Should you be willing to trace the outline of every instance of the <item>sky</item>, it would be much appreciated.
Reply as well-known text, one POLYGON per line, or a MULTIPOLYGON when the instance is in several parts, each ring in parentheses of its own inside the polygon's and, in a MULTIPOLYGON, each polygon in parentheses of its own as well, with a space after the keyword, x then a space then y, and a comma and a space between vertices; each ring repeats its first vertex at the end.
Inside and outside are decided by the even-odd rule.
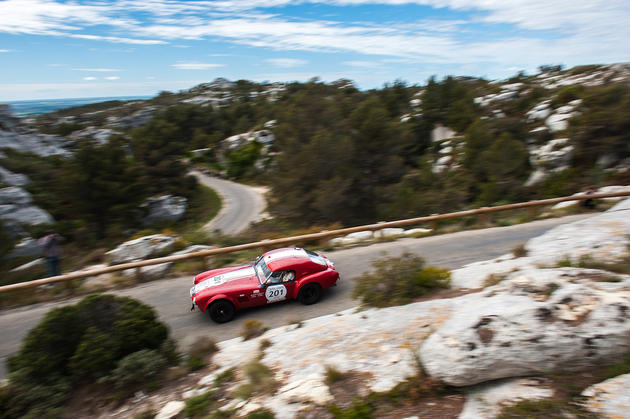
POLYGON ((0 101, 68 98, 154 95, 161 91, 179 91, 219 77, 257 81, 306 81, 314 77, 329 82, 343 78, 352 80, 361 89, 377 88, 400 79, 410 84, 424 84, 433 74, 439 78, 449 75, 503 79, 522 71, 534 75, 540 65, 561 65, 601 64, 630 61, 630 0, 207 0, 195 1, 173 0, 56 1, 50 0, 0 0, 0 101))

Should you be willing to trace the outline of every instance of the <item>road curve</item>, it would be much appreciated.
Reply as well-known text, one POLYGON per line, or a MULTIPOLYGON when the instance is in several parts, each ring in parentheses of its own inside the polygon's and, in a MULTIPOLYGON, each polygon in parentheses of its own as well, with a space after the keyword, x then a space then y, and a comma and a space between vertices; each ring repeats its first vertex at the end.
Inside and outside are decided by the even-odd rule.
POLYGON ((231 235, 240 233, 244 230, 253 222, 260 219, 266 206, 264 195, 264 188, 258 188, 233 182, 226 180, 208 176, 196 170, 190 173, 196 177, 202 185, 212 188, 219 194, 222 199, 222 207, 218 214, 209 222, 203 226, 204 230, 211 231, 218 230, 224 235, 231 235))
MULTIPOLYGON (((290 301, 240 312, 234 321, 221 325, 214 324, 205 313, 190 312, 189 288, 192 284, 192 277, 179 277, 150 282, 133 288, 112 292, 116 294, 136 298, 154 307, 157 311, 161 320, 169 325, 172 336, 185 348, 198 336, 207 335, 219 342, 240 335, 245 320, 254 319, 262 321, 266 327, 272 328, 289 323, 333 313, 357 306, 351 296, 353 285, 352 278, 370 270, 370 263, 384 254, 396 256, 406 252, 420 255, 431 265, 455 269, 472 262, 493 258, 509 252, 515 247, 537 236, 558 225, 586 218, 592 215, 575 215, 561 218, 543 220, 518 225, 460 232, 422 238, 407 238, 385 243, 376 243, 369 246, 345 249, 325 253, 334 263, 341 276, 338 286, 329 290, 318 304, 306 306, 290 301)), ((4 360, 19 349, 23 337, 52 308, 77 302, 77 298, 58 302, 39 304, 0 312, 0 377, 5 377, 4 360)))

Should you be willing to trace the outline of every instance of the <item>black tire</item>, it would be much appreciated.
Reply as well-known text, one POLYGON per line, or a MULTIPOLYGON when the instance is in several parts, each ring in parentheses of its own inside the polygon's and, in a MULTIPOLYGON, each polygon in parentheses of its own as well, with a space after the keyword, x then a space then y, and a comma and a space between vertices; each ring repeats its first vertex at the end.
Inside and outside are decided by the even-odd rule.
POLYGON ((228 322, 233 319, 236 311, 234 305, 230 302, 226 300, 218 300, 210 305, 208 310, 210 318, 217 323, 224 323, 228 322))
POLYGON ((318 302, 321 297, 322 293, 322 289, 320 285, 316 283, 312 283, 306 285, 300 290, 298 298, 301 303, 305 305, 310 305, 318 302))

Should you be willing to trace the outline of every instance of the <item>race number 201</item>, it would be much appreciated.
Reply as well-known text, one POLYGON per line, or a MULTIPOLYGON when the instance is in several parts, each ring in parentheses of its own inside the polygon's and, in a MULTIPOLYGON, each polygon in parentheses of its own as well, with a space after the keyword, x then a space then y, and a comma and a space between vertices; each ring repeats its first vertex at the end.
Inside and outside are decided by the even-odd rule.
POLYGON ((284 300, 286 299, 287 291, 286 287, 283 285, 273 285, 275 286, 270 286, 266 288, 265 295, 268 302, 274 302, 284 300))

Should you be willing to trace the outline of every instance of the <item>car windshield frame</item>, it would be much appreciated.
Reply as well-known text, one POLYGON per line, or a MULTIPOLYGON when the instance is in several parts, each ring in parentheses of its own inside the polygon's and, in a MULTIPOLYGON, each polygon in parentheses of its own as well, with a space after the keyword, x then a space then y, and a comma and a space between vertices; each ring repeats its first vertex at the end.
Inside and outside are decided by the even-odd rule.
POLYGON ((255 261, 254 265, 254 270, 260 285, 264 285, 269 279, 273 273, 267 265, 262 256, 255 261))

